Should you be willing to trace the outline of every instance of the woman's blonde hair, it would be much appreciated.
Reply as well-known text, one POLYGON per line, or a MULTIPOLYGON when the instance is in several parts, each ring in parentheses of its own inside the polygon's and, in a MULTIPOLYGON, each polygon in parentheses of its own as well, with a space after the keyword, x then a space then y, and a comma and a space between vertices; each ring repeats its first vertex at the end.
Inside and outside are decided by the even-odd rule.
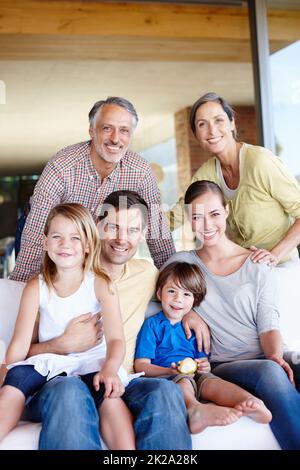
MULTIPOLYGON (((51 209, 46 222, 44 230, 45 237, 48 235, 52 220, 59 215, 66 218, 75 224, 78 230, 85 255, 83 266, 83 276, 91 270, 96 275, 103 278, 109 283, 111 282, 110 276, 108 274, 101 266, 100 261, 100 237, 95 223, 88 209, 77 203, 63 203, 65 204, 60 204, 51 209)), ((49 288, 53 287, 54 281, 57 273, 57 269, 55 263, 51 259, 45 250, 43 257, 41 269, 41 273, 46 283, 49 288)))

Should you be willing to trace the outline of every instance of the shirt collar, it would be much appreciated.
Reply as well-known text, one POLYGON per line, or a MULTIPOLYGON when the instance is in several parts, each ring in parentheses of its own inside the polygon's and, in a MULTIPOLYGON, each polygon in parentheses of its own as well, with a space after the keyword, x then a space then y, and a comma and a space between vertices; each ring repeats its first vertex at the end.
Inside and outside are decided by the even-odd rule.
MULTIPOLYGON (((127 155, 128 150, 123 157, 117 164, 115 168, 113 170, 105 179, 111 180, 114 178, 118 178, 121 171, 124 163, 124 159, 125 159, 127 155)), ((91 141, 90 139, 87 143, 88 145, 87 149, 89 157, 88 160, 88 169, 91 176, 93 177, 97 176, 97 178, 101 178, 100 177, 93 164, 91 158, 91 141)))
POLYGON ((160 319, 164 322, 168 323, 172 328, 177 327, 182 322, 178 322, 174 324, 172 324, 168 318, 167 318, 163 312, 162 310, 159 314, 160 315, 160 319))

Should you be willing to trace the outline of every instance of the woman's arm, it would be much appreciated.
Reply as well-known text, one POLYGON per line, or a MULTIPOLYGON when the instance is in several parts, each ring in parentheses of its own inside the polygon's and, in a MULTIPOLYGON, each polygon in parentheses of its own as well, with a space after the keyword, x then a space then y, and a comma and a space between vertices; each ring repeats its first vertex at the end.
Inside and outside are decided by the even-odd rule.
POLYGON ((267 262, 270 266, 275 265, 295 248, 300 242, 300 186, 294 176, 292 176, 281 160, 271 154, 266 150, 259 160, 259 163, 256 168, 257 175, 271 197, 279 203, 285 213, 295 220, 294 224, 291 226, 282 239, 277 241, 276 245, 269 251, 256 249, 252 259, 256 261, 267 262))
POLYGON ((210 332, 209 328, 203 319, 194 311, 192 310, 184 316, 182 320, 182 323, 187 339, 190 339, 191 335, 191 330, 193 330, 195 334, 197 342, 198 349, 199 353, 204 348, 205 353, 209 355, 211 345, 210 340, 210 332))
POLYGON ((287 232, 283 239, 279 241, 279 242, 276 246, 272 248, 271 253, 276 256, 279 261, 291 252, 294 248, 300 244, 300 219, 296 219, 294 223, 287 232))
POLYGON ((282 357, 283 355, 283 343, 281 335, 279 330, 273 330, 261 334, 259 338, 260 338, 260 342, 265 356, 269 360, 271 356, 275 356, 282 357))
POLYGON ((144 371, 146 377, 157 377, 167 375, 175 375, 179 373, 176 368, 177 367, 166 368, 168 367, 163 367, 152 364, 151 365, 151 360, 146 358, 138 358, 140 359, 135 359, 134 364, 134 368, 136 372, 140 372, 144 371))
POLYGON ((39 291, 38 278, 34 278, 26 284, 21 298, 19 311, 15 326, 14 333, 6 354, 6 364, 17 362, 26 359, 29 350, 39 306, 39 291))
POLYGON ((296 219, 294 223, 287 232, 285 236, 273 247, 271 251, 264 249, 260 249, 253 246, 250 248, 253 252, 250 259, 254 262, 262 262, 266 263, 270 266, 276 266, 279 262, 282 259, 291 252, 294 248, 300 244, 300 219, 296 219))
POLYGON ((293 383, 293 372, 289 365, 283 358, 283 343, 279 327, 279 316, 277 292, 280 287, 278 284, 276 275, 274 269, 270 269, 264 266, 261 266, 257 268, 260 272, 259 281, 259 297, 256 316, 257 330, 258 335, 262 349, 266 358, 272 360, 280 365, 284 369, 288 376, 290 381, 293 383))
POLYGON ((289 380, 294 384, 293 372, 291 368, 287 362, 283 358, 283 343, 280 331, 278 330, 273 330, 261 334, 259 338, 264 354, 266 358, 275 362, 279 364, 284 370, 288 376, 289 380))

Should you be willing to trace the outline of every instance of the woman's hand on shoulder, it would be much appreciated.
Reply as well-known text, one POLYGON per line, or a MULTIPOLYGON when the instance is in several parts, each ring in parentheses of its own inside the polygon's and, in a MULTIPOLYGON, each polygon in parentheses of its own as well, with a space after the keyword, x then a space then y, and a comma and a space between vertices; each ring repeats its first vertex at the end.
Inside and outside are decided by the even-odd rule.
POLYGON ((279 259, 271 252, 265 249, 261 249, 251 245, 250 249, 252 253, 250 257, 253 263, 265 263, 269 266, 272 267, 277 265, 279 261, 279 259))

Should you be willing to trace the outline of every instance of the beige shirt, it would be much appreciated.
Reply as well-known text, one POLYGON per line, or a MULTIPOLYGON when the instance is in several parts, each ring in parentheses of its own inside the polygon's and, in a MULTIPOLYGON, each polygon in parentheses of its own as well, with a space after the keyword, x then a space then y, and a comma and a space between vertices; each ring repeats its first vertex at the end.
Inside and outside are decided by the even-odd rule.
POLYGON ((153 264, 146 260, 136 259, 132 259, 124 265, 124 270, 119 278, 115 279, 115 283, 118 291, 126 345, 126 353, 123 365, 128 373, 133 373, 133 368, 136 340, 139 331, 143 323, 148 303, 151 299, 154 293, 156 280, 158 271, 153 264))

